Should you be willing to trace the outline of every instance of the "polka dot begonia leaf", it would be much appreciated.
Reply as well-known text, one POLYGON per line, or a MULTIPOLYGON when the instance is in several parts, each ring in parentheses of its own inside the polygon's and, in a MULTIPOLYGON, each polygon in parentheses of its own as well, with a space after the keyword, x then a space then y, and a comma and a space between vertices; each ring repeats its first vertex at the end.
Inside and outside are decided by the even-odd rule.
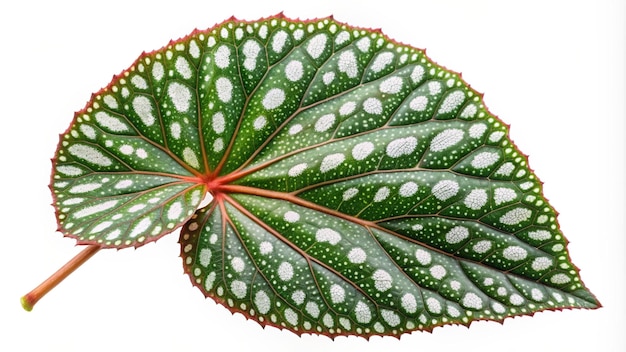
POLYGON ((195 287, 227 308, 258 322, 301 334, 346 335, 394 335, 449 324, 468 324, 476 320, 495 320, 547 310, 599 307, 599 302, 586 288, 570 258, 553 209, 542 194, 542 186, 522 154, 509 139, 507 126, 487 110, 480 96, 458 74, 434 64, 421 50, 393 41, 377 31, 352 27, 329 18, 305 22, 278 16, 253 22, 230 20, 205 31, 197 31, 154 52, 142 54, 137 61, 92 98, 61 137, 54 161, 51 185, 60 231, 81 243, 108 248, 139 247, 179 228, 183 265, 195 287))

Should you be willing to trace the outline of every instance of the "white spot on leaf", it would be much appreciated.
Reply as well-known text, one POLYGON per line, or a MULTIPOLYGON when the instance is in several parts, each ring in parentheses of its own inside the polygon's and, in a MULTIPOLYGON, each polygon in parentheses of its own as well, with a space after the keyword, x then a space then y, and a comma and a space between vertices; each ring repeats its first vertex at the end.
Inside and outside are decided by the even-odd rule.
POLYGON ((468 292, 470 293, 466 293, 461 302, 464 307, 476 309, 477 310, 482 309, 483 305, 482 299, 479 296, 472 292, 468 292))
POLYGON ((384 292, 388 290, 392 287, 392 280, 391 276, 387 271, 380 269, 378 269, 373 273, 372 278, 374 280, 374 284, 375 288, 379 291, 384 292))
POLYGON ((415 256, 417 260, 420 264, 425 266, 430 264, 432 259, 431 254, 425 250, 423 249, 417 249, 415 253, 415 256))
POLYGON ((255 294, 254 301, 255 305, 260 314, 267 314, 271 308, 271 301, 268 295, 263 291, 259 291, 255 294))
POLYGON ((169 208, 167 214, 168 219, 173 220, 178 220, 182 213, 183 208, 181 203, 179 202, 174 202, 169 208))
POLYGON ((544 257, 539 257, 534 259, 531 265, 532 269, 536 271, 542 271, 552 266, 553 262, 550 258, 544 257))
POLYGON ((331 244, 332 245, 336 245, 341 239, 341 235, 336 231, 332 229, 328 228, 322 228, 316 231, 316 240, 319 242, 326 242, 331 244))
POLYGON ((500 222, 507 225, 516 225, 529 219, 532 215, 532 211, 526 208, 516 208, 509 211, 499 218, 500 222))
POLYGON ((82 159, 93 164, 104 167, 112 165, 112 160, 106 156, 100 151, 94 147, 88 145, 78 144, 72 144, 68 149, 69 153, 73 155, 78 158, 82 159))
POLYGON ((403 83, 402 79, 398 77, 390 77, 382 82, 379 87, 379 90, 383 93, 391 94, 395 94, 399 92, 402 89, 403 83))
POLYGON ((356 107, 356 103, 354 102, 347 102, 341 106, 339 110, 339 114, 342 116, 346 116, 354 112, 354 111, 356 107))
POLYGON ((293 211, 287 211, 284 215, 284 220, 290 223, 293 223, 297 222, 300 218, 300 216, 297 212, 293 211))
POLYGON ((333 114, 327 114, 322 116, 316 121, 315 126, 315 128, 314 126, 316 132, 324 132, 330 129, 334 125, 335 121, 335 115, 333 114))
POLYGON ((282 281, 288 281, 292 279, 294 274, 293 266, 289 263, 287 262, 283 262, 279 265, 277 273, 279 277, 282 281))
POLYGON ((428 104, 428 98, 424 96, 418 96, 416 97, 410 101, 409 106, 412 110, 420 112, 425 110, 428 104))
POLYGON ((496 188, 494 191, 494 200, 496 205, 499 205, 503 203, 509 202, 515 199, 516 199, 517 195, 515 191, 511 189, 507 188, 505 188, 499 187, 501 188, 496 188))
POLYGON ((322 79, 325 85, 331 84, 335 77, 335 73, 333 72, 326 72, 322 77, 322 79))
POLYGON ((213 122, 212 126, 215 133, 220 134, 224 132, 225 128, 225 120, 224 115, 220 112, 216 112, 212 117, 212 122, 213 122))
POLYGON ((129 237, 134 238, 141 234, 144 234, 149 228, 152 224, 152 220, 149 218, 144 218, 135 225, 133 229, 129 235, 129 237))
POLYGON ((302 131, 303 127, 301 124, 297 124, 292 126, 291 126, 288 131, 288 132, 290 135, 294 135, 302 131))
POLYGON ((119 189, 124 189, 130 187, 133 183, 133 181, 131 180, 120 180, 114 187, 114 188, 119 189))
POLYGON ((399 195, 403 197, 410 197, 414 195, 418 190, 418 185, 414 182, 410 181, 405 183, 400 187, 399 191, 399 195))
POLYGON ((343 192, 342 198, 345 202, 346 201, 351 199, 359 193, 357 192, 359 192, 357 188, 350 188, 343 192))
POLYGON ((357 41, 356 45, 360 51, 364 52, 364 53, 368 51, 370 47, 371 41, 368 37, 365 37, 357 41))
POLYGON ((148 87, 146 80, 143 77, 136 75, 131 78, 131 82, 136 88, 146 90, 148 87))
POLYGON ((287 308, 284 312, 284 314, 286 321, 290 323, 291 325, 296 326, 298 323, 298 314, 291 309, 292 308, 287 308))
POLYGON ((177 82, 172 82, 168 87, 168 95, 172 101, 176 110, 179 112, 186 112, 189 110, 191 98, 191 92, 188 87, 184 85, 177 82))
POLYGON ((186 163, 196 169, 200 168, 200 164, 198 158, 195 153, 190 147, 186 147, 183 151, 183 158, 186 163))
POLYGON ((453 92, 446 96, 441 104, 439 109, 439 113, 448 113, 452 111, 462 104, 465 99, 465 94, 461 91, 458 90, 453 92))
POLYGON ((410 77, 413 82, 413 83, 417 83, 421 81, 425 72, 424 68, 423 67, 418 65, 413 70, 410 76, 410 77))
POLYGON ((300 175, 306 170, 307 166, 307 164, 305 163, 302 163, 298 164, 289 169, 288 174, 288 175, 292 177, 296 177, 300 175))
POLYGON ((426 304, 428 311, 434 314, 440 314, 441 312, 442 306, 441 308, 441 303, 437 300, 434 298, 430 297, 426 299, 426 304))
POLYGON ((459 189, 459 185, 457 182, 450 180, 442 180, 437 183, 432 189, 432 193, 435 197, 441 201, 445 201, 454 196, 458 193, 459 189))
POLYGON ((281 30, 277 32, 276 33, 272 39, 272 50, 277 53, 281 53, 285 45, 288 35, 285 31, 281 30))
POLYGON ((435 152, 439 152, 449 148, 455 145, 462 140, 464 135, 464 131, 459 129, 446 129, 438 134, 431 140, 430 147, 431 151, 435 152))
POLYGON ((417 146, 417 138, 410 136, 411 137, 401 138, 392 141, 387 145, 386 149, 386 153, 389 157, 394 158, 398 158, 404 155, 410 155, 414 151, 417 146))
POLYGON ((376 73, 377 73, 383 70, 388 65, 392 63, 394 56, 392 53, 388 52, 384 52, 377 55, 370 69, 376 73))
POLYGON ((535 231, 532 231, 528 233, 528 235, 531 239, 540 241, 544 241, 549 239, 551 238, 551 234, 549 231, 543 230, 539 230, 535 231))
POLYGON ((369 307, 364 303, 360 300, 356 305, 354 312, 356 317, 357 322, 364 324, 366 324, 370 322, 372 318, 371 312, 369 307))
POLYGON ((482 189, 474 189, 468 194, 464 200, 464 204, 469 208, 475 210, 481 209, 482 207, 486 205, 488 198, 487 192, 482 189))
POLYGON ((231 266, 235 272, 240 273, 245 269, 245 264, 241 257, 235 257, 231 259, 231 266))
POLYGON ((243 66, 249 71, 255 70, 257 63, 257 59, 259 52, 260 54, 261 49, 260 45, 254 40, 249 40, 244 43, 242 50, 244 57, 244 62, 243 66))
POLYGON ((459 243, 463 241, 468 237, 469 237, 469 231, 466 227, 462 226, 456 226, 446 233, 445 238, 447 242, 451 244, 455 244, 459 243))
POLYGON ((336 284, 333 284, 330 288, 330 294, 331 302, 335 304, 344 302, 345 298, 345 290, 340 286, 336 284))
POLYGON ((381 202, 388 198, 388 197, 390 194, 390 190, 388 187, 384 186, 380 188, 379 188, 375 195, 373 199, 374 202, 381 202))
POLYGON ((326 34, 318 34, 310 40, 308 44, 306 49, 309 54, 315 59, 319 58, 324 51, 326 46, 327 40, 328 39, 326 34))
POLYGON ((369 156, 374 150, 374 144, 370 142, 361 142, 353 147, 352 151, 352 155, 355 160, 359 161, 363 160, 369 156))
POLYGON ((439 265, 435 265, 429 269, 429 271, 431 275, 434 278, 438 280, 442 279, 447 273, 446 269, 443 266, 439 265))
POLYGON ((504 249, 503 254, 504 258, 505 258, 512 261, 519 261, 525 259, 527 256, 527 252, 524 248, 517 246, 511 246, 504 249))
POLYGON ((116 109, 118 108, 118 104, 116 99, 113 96, 109 95, 105 95, 103 98, 104 103, 110 108, 112 109, 116 109))
POLYGON ((336 154, 327 155, 322 161, 320 167, 320 171, 321 173, 325 173, 336 168, 340 165, 345 161, 345 157, 344 154, 340 153, 334 153, 336 154))
POLYGON ((163 66, 159 61, 155 62, 152 68, 152 74, 156 81, 160 81, 163 78, 164 74, 164 70, 163 66))
POLYGON ((230 289, 234 296, 240 299, 243 299, 247 294, 247 285, 245 282, 238 280, 234 280, 231 284, 230 289))
POLYGON ((256 118, 253 123, 253 128, 258 131, 259 130, 261 130, 266 125, 267 121, 265 116, 260 116, 256 118))
POLYGON ((288 63, 285 69, 285 74, 288 80, 294 82, 298 81, 299 80, 303 77, 303 66, 301 62, 295 60, 288 63))
POLYGON ((215 84, 219 100, 225 103, 227 103, 231 101, 232 97, 233 86, 231 81, 227 78, 223 77, 221 77, 216 80, 215 84))
POLYGON ((477 253, 481 254, 485 253, 491 249, 492 245, 491 241, 486 240, 482 240, 473 245, 472 250, 477 253))
POLYGON ((469 130, 469 136, 472 138, 480 138, 484 133, 487 129, 486 125, 482 123, 479 123, 472 125, 469 130))
POLYGON ((74 186, 70 188, 68 192, 73 194, 80 193, 86 193, 99 188, 103 185, 99 183, 86 183, 88 184, 83 184, 74 186))
POLYGON ((100 203, 90 206, 84 208, 78 211, 73 214, 73 218, 78 219, 99 213, 112 208, 118 204, 119 200, 111 200, 104 202, 100 203))
POLYGON ((207 248, 203 248, 200 252, 199 257, 198 255, 199 261, 199 262, 203 267, 207 267, 209 265, 211 260, 212 254, 211 250, 207 248))
POLYGON ((181 127, 179 123, 177 122, 175 122, 170 125, 170 130, 171 134, 174 139, 179 139, 180 137, 181 131, 181 127))
POLYGON ((562 285, 567 283, 571 281, 570 277, 564 274, 555 274, 550 278, 550 282, 554 283, 552 284, 562 285))
POLYGON ((285 94, 283 90, 279 88, 271 88, 268 92, 263 99, 262 104, 266 110, 272 110, 282 105, 285 99, 285 94))
POLYGON ((355 55, 350 49, 349 51, 345 51, 340 54, 338 62, 338 66, 339 72, 345 73, 349 78, 355 78, 358 73, 358 66, 355 55))
POLYGON ((259 248, 261 253, 261 254, 266 255, 272 252, 273 250, 273 245, 269 242, 265 241, 261 243, 259 248))
POLYGON ((57 172, 59 172, 65 175, 72 176, 78 176, 82 174, 83 174, 83 172, 80 168, 68 165, 60 165, 62 166, 57 166, 57 172))
POLYGON ((221 45, 217 50, 215 54, 215 63, 219 68, 223 69, 229 66, 230 62, 230 49, 225 45, 221 45))
POLYGON ((492 165, 498 161, 500 157, 497 152, 482 152, 473 157, 471 164, 473 168, 480 169, 486 168, 492 165))
POLYGON ((356 264, 360 264, 365 262, 367 258, 367 256, 365 252, 362 248, 356 247, 352 249, 351 249, 349 253, 348 254, 348 259, 351 263, 356 264))
POLYGON ((188 62, 184 57, 180 56, 176 60, 175 64, 176 70, 180 73, 183 78, 188 79, 192 77, 192 72, 190 66, 188 62))
POLYGON ((407 293, 408 294, 404 294, 401 298, 401 305, 404 310, 408 313, 411 314, 415 313, 417 310, 417 304, 415 296, 413 294, 407 293))
POLYGON ((369 98, 365 100, 363 104, 363 108, 367 113, 372 114, 378 115, 382 113, 383 109, 381 101, 376 98, 369 98))

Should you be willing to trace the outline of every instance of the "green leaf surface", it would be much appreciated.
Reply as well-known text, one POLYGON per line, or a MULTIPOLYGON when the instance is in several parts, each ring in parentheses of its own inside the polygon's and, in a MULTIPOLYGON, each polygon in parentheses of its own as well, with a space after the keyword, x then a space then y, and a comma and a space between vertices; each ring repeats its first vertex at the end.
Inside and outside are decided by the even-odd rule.
POLYGON ((205 31, 198 31, 159 50, 145 54, 91 99, 62 136, 54 162, 52 185, 60 231, 82 243, 114 248, 142 246, 182 226, 180 244, 184 268, 194 285, 227 308, 259 322, 296 332, 329 335, 391 335, 483 319, 501 321, 507 317, 563 308, 597 308, 600 304, 579 279, 578 269, 571 263, 554 211, 542 194, 542 185, 508 135, 508 127, 485 108, 481 96, 456 74, 433 63, 421 50, 397 43, 377 31, 357 28, 328 19, 302 22, 278 16, 254 22, 230 20, 205 31))

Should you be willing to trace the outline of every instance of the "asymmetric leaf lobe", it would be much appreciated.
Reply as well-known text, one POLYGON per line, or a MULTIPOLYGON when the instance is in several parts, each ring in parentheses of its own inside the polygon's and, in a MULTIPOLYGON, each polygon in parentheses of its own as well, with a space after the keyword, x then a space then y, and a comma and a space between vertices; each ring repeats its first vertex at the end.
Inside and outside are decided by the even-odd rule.
POLYGON ((261 323, 301 333, 337 335, 395 335, 451 323, 467 324, 476 319, 502 320, 507 317, 549 309, 598 307, 599 303, 583 285, 570 259, 553 210, 541 194, 541 186, 523 156, 508 138, 506 126, 486 110, 479 95, 456 74, 434 64, 419 50, 391 41, 380 33, 356 28, 329 19, 301 22, 279 16, 254 22, 228 21, 206 31, 198 31, 157 51, 142 55, 137 62, 94 97, 61 138, 53 173, 52 187, 61 231, 83 242, 110 247, 140 246, 181 226, 181 254, 186 272, 201 291, 227 307, 261 323), (209 191, 214 201, 193 213, 209 191))

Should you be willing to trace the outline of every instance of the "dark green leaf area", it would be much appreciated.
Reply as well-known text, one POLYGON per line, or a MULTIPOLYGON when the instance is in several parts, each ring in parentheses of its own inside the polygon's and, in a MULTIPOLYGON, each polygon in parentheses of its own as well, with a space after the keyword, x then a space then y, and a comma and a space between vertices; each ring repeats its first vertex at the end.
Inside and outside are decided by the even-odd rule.
POLYGON ((372 42, 371 37, 364 37, 352 42, 346 41, 349 45, 337 51, 324 65, 319 68, 319 73, 313 81, 308 94, 303 101, 303 105, 310 105, 347 91, 352 88, 362 83, 364 70, 371 60, 376 50, 380 50, 379 49, 385 41, 372 42))
POLYGON ((249 217, 228 203, 223 208, 215 206, 200 210, 181 232, 181 246, 186 270, 195 285, 199 287, 205 295, 228 307, 231 311, 239 312, 263 325, 270 325, 288 329, 296 333, 321 333, 333 336, 352 333, 372 334, 369 323, 372 319, 373 308, 360 291, 324 265, 314 260, 293 244, 276 237, 271 228, 255 219, 249 217), (228 218, 221 210, 227 208, 228 218))
POLYGON ((402 97, 410 90, 411 85, 402 83, 409 80, 407 72, 399 72, 396 76, 381 82, 373 82, 345 92, 330 99, 300 110, 292 117, 288 121, 282 129, 276 132, 272 139, 259 153, 252 165, 258 164, 304 148, 308 148, 317 146, 324 142, 373 130, 383 126, 402 101, 402 97), (380 92, 393 89, 397 94, 386 94, 380 92))
MULTIPOLYGON (((62 177, 75 177, 94 172, 126 172, 137 171, 157 173, 170 175, 189 176, 193 175, 183 161, 162 148, 143 138, 132 136, 122 136, 100 132, 96 132, 93 139, 85 138, 74 138, 70 136, 74 133, 70 132, 61 143, 57 152, 57 165, 66 172, 59 171, 62 177)), ((85 129, 88 124, 79 124, 78 129, 85 129)))
MULTIPOLYGON (((427 235, 419 239, 396 230, 390 225, 384 228, 346 219, 287 201, 235 194, 232 202, 225 202, 226 216, 217 205, 201 210, 181 231, 181 248, 186 270, 194 282, 203 292, 231 309, 259 322, 288 329, 296 333, 321 333, 332 336, 357 333, 364 335, 383 334, 397 335, 414 329, 427 330, 446 323, 468 324, 475 319, 502 320, 506 317, 531 312, 538 309, 553 309, 571 306, 590 307, 594 304, 562 289, 519 274, 514 270, 508 272, 462 255, 462 243, 448 253, 430 244, 427 235)), ((440 232, 453 233, 447 237, 463 236, 462 225, 474 236, 494 243, 489 255, 510 261, 519 261, 520 251, 528 250, 526 264, 540 270, 554 274, 553 258, 509 236, 492 232, 487 228, 468 223, 450 221, 442 226, 433 219, 420 219, 424 230, 427 226, 438 227, 440 232)), ((443 237, 438 233, 430 237, 443 237)))
MULTIPOLYGON (((354 136, 316 144, 311 148, 304 148, 298 153, 294 152, 256 166, 259 170, 239 180, 238 183, 257 187, 283 191, 295 191, 331 181, 338 181, 383 170, 421 169, 446 169, 453 168, 459 174, 467 174, 471 176, 486 175, 505 175, 509 178, 512 171, 518 169, 515 179, 532 178, 526 167, 526 160, 512 148, 502 150, 492 146, 484 146, 484 141, 473 133, 475 126, 480 126, 481 134, 487 130, 485 122, 445 121, 432 121, 413 126, 381 128, 374 131, 354 136)), ((294 144, 316 143, 319 137, 314 132, 308 133, 304 133, 300 140, 292 139, 294 144)), ((289 139, 284 139, 276 143, 289 146, 289 139)))
POLYGON ((140 58, 135 64, 94 97, 86 109, 77 116, 69 131, 62 139, 63 145, 68 147, 68 154, 81 158, 85 162, 101 171, 116 171, 123 170, 118 161, 133 169, 149 171, 156 170, 178 174, 189 174, 179 168, 204 171, 200 139, 198 110, 195 84, 197 71, 185 53, 181 53, 179 44, 177 49, 171 46, 169 50, 140 58), (65 145, 77 138, 76 144, 89 144, 85 146, 65 145), (112 153, 118 160, 111 158, 112 153))
POLYGON ((299 41, 302 37, 298 35, 299 39, 294 38, 294 34, 291 30, 287 30, 284 28, 274 28, 269 36, 268 40, 266 44, 268 59, 271 66, 284 57, 285 54, 290 52, 292 49, 299 41))
POLYGON ((241 72, 241 78, 245 89, 246 95, 250 95, 254 90, 265 75, 268 69, 267 54, 265 43, 261 42, 256 38, 247 38, 241 41, 244 44, 239 43, 237 55, 238 61, 238 67, 243 68, 241 72))
MULTIPOLYGON (((496 268, 491 268, 486 264, 444 254, 438 250, 421 246, 412 239, 403 238, 396 233, 385 231, 374 231, 379 242, 391 258, 402 265, 405 271, 425 292, 437 292, 439 304, 427 299, 427 306, 431 312, 433 307, 446 307, 447 317, 458 318, 462 323, 474 319, 484 319, 501 320, 508 316, 527 313, 535 310, 561 308, 571 305, 578 307, 593 307, 597 302, 593 299, 589 300, 587 295, 581 295, 577 292, 565 291, 555 285, 549 285, 496 268)), ((452 318, 449 322, 457 322, 452 318)))
POLYGON ((237 128, 237 124, 244 108, 246 98, 246 94, 241 78, 233 79, 240 75, 239 68, 236 63, 237 57, 237 48, 228 42, 220 44, 210 40, 211 46, 204 55, 204 59, 199 68, 199 77, 203 77, 198 84, 199 88, 198 93, 200 104, 201 127, 204 144, 204 149, 207 156, 207 161, 211 169, 215 169, 221 160, 237 128))
POLYGON ((283 123, 289 117, 300 107, 302 97, 307 91, 308 84, 316 72, 308 55, 301 48, 292 52, 289 57, 271 67, 265 78, 248 98, 246 109, 241 120, 238 133, 235 139, 230 156, 226 163, 223 173, 230 172, 238 167, 255 153, 265 142, 283 123))
POLYGON ((371 335, 376 334, 398 334, 420 328, 431 329, 434 325, 432 319, 419 318, 424 312, 421 291, 386 255, 367 228, 283 201, 271 201, 249 196, 236 196, 247 208, 257 210, 257 206, 264 207, 263 218, 252 217, 240 211, 238 206, 226 205, 228 218, 218 215, 219 207, 201 211, 181 233, 181 247, 186 269, 195 284, 208 296, 213 297, 219 302, 261 323, 286 328, 297 333, 321 333, 332 336, 351 334, 371 335), (291 231, 281 233, 287 237, 276 234, 287 226, 291 231))
POLYGON ((578 271, 569 261, 561 233, 550 226, 535 226, 528 228, 518 236, 477 223, 466 221, 444 219, 433 217, 413 217, 400 220, 394 220, 379 224, 383 227, 403 236, 409 240, 424 244, 458 258, 469 268, 473 266, 467 263, 478 263, 482 266, 512 275, 517 278, 522 278, 544 288, 549 287, 577 296, 578 305, 584 307, 598 303, 595 299, 590 300, 588 295, 579 293, 583 286, 579 279, 578 271), (531 238, 538 242, 549 243, 550 246, 538 246, 525 242, 522 238, 531 238))
MULTIPOLYGON (((253 164, 258 164, 303 148, 317 147, 324 142, 367 132, 383 127, 387 124, 396 126, 415 124, 433 119, 438 102, 431 97, 431 109, 411 102, 422 101, 414 96, 422 91, 433 96, 440 96, 449 88, 441 81, 432 81, 422 87, 421 84, 425 73, 422 65, 410 65, 383 79, 363 84, 317 104, 299 110, 261 151, 253 164), (437 83, 437 91, 427 87, 437 83), (418 88, 415 92, 411 93, 414 88, 418 88)), ((433 153, 446 155, 451 153, 444 150, 457 145, 453 150, 457 153, 461 146, 471 141, 482 143, 489 124, 493 128, 499 124, 492 119, 478 124, 457 125, 461 130, 452 130, 438 137, 433 143, 433 153)), ((459 90, 453 91, 463 95, 473 96, 476 101, 478 97, 465 86, 466 94, 459 90)), ((462 84, 457 78, 448 78, 458 86, 462 84)), ((421 128, 427 130, 432 128, 426 125, 421 128)), ((468 115, 459 119, 468 120, 468 115)), ((446 77, 456 77, 446 73, 446 77)), ((498 139, 502 139, 503 135, 499 135, 498 139)), ((482 111, 479 116, 484 117, 482 111)), ((475 109, 472 116, 476 115, 475 109)))
POLYGON ((508 205, 516 204, 525 193, 520 187, 507 182, 491 182, 440 171, 388 171, 390 172, 376 173, 339 182, 334 182, 298 193, 300 197, 318 204, 365 220, 378 221, 410 215, 442 215, 459 218, 476 219, 488 219, 490 224, 498 221, 499 217, 495 211, 508 205))
POLYGON ((155 240, 179 226, 192 214, 204 196, 205 190, 204 186, 184 182, 171 177, 122 173, 104 174, 93 174, 76 178, 60 178, 60 171, 68 172, 68 166, 61 165, 57 167, 58 172, 52 185, 60 229, 67 235, 75 238, 82 243, 96 243, 105 247, 121 247, 136 246, 155 240))

